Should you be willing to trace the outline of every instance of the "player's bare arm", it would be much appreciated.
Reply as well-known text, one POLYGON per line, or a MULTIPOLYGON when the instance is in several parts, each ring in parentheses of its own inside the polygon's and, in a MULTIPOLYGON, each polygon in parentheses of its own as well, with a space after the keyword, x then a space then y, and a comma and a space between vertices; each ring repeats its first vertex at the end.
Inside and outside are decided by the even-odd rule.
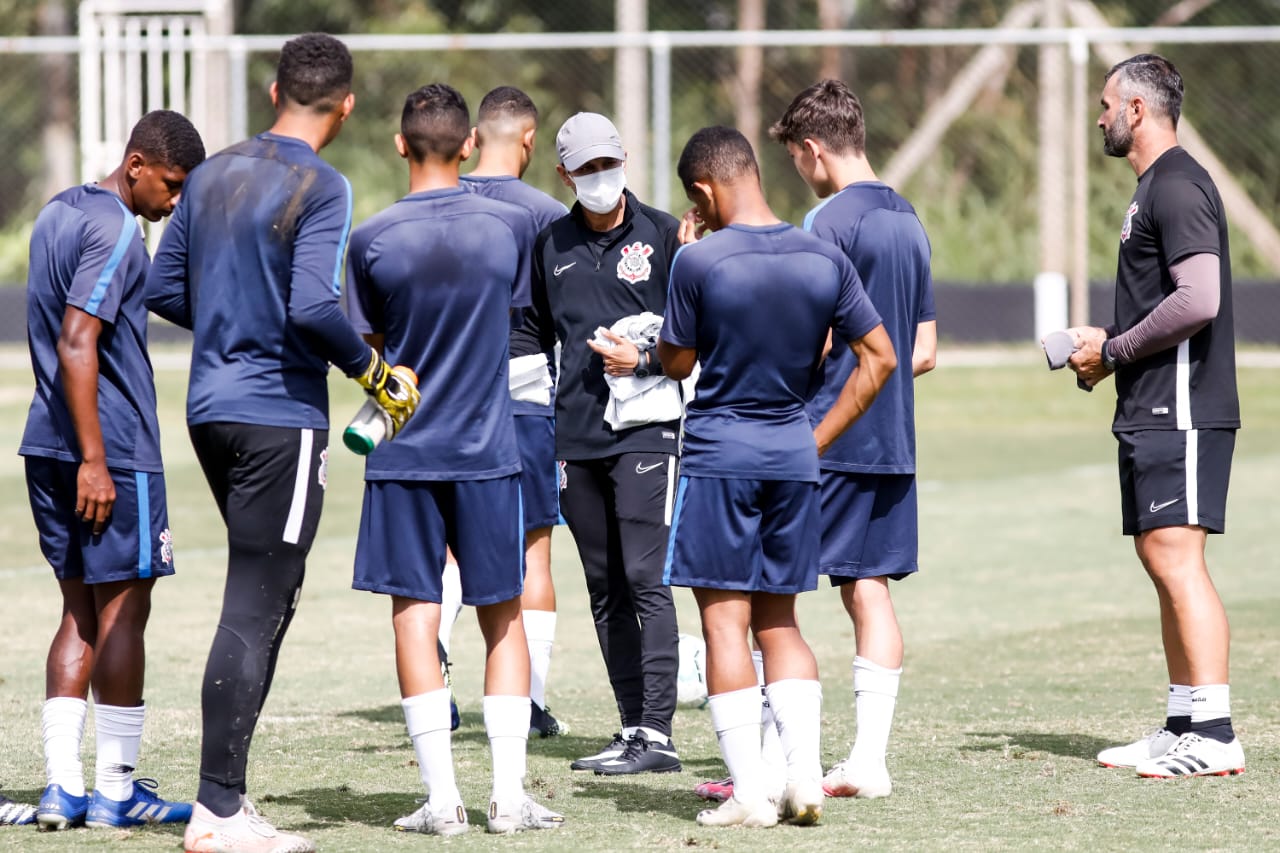
POLYGON ((676 381, 681 381, 691 375, 697 360, 697 353, 695 349, 673 345, 659 337, 657 345, 658 356, 663 368, 663 372, 667 377, 676 381))
POLYGON ((815 429, 814 435, 820 455, 859 417, 868 409, 888 377, 897 366, 897 359, 892 343, 884 326, 880 323, 863 337, 849 344, 859 363, 850 375, 835 403, 815 429))
POLYGON ((93 533, 100 534, 105 527, 116 498, 116 492, 107 466, 98 408, 98 341, 103 321, 74 306, 67 306, 57 349, 67 403, 75 429, 82 459, 77 476, 76 514, 82 519, 93 524, 93 533))
POLYGON ((916 337, 912 357, 912 377, 918 377, 934 369, 936 365, 937 341, 937 326, 936 321, 930 320, 917 324, 916 337))
POLYGON ((1068 366, 1090 387, 1095 386, 1112 373, 1102 363, 1101 348, 1103 343, 1107 338, 1106 330, 1098 327, 1082 326, 1071 328, 1067 330, 1075 342, 1076 351, 1068 361, 1068 366))

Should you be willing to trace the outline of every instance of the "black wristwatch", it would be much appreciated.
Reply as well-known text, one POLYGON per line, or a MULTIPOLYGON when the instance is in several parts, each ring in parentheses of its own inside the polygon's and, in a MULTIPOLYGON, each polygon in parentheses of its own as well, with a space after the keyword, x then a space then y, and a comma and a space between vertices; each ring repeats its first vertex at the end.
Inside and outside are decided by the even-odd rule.
POLYGON ((1116 361, 1111 356, 1109 352, 1108 345, 1111 339, 1105 339, 1100 348, 1100 356, 1102 364, 1109 372, 1114 372, 1118 366, 1116 361))
POLYGON ((645 378, 650 375, 651 357, 651 350, 638 350, 638 360, 633 372, 634 377, 645 378))

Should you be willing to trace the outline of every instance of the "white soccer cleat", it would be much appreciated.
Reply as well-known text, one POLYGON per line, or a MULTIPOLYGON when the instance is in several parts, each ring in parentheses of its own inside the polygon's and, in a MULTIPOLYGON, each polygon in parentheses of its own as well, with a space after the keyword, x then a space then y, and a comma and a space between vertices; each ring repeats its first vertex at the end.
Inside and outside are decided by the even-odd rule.
POLYGON ((1245 769, 1245 760, 1242 747, 1238 739, 1225 743, 1190 732, 1179 737, 1177 742, 1162 755, 1139 763, 1135 769, 1139 776, 1149 778, 1174 778, 1194 776, 1232 776, 1242 774, 1245 769))
POLYGON ((463 804, 459 802, 437 813, 432 811, 425 801, 418 811, 394 821, 393 826, 397 831, 410 832, 442 836, 451 836, 465 833, 470 830, 463 804))
POLYGON ((497 801, 491 799, 487 819, 487 832, 495 834, 508 834, 529 830, 557 829, 564 824, 564 817, 534 801, 530 796, 525 795, 522 800, 510 805, 500 806, 497 801))
POLYGON ((822 785, 815 780, 803 780, 801 781, 789 781, 782 796, 778 801, 776 809, 779 820, 794 825, 812 825, 818 822, 823 811, 824 793, 822 785))
POLYGON ((778 807, 767 798, 755 803, 745 803, 732 796, 716 808, 700 811, 695 820, 700 826, 725 826, 772 827, 778 823, 778 807))
POLYGON ((824 778, 822 782, 822 789, 828 797, 853 797, 869 799, 887 797, 892 793, 892 781, 884 765, 875 768, 853 767, 847 759, 838 762, 824 778))
POLYGON ((1097 760, 1100 765, 1111 768, 1134 768, 1141 763, 1163 756, 1179 740, 1178 736, 1162 726, 1139 740, 1129 744, 1105 749, 1098 753, 1097 760))
POLYGON ((201 804, 196 803, 183 837, 183 847, 186 853, 314 853, 316 848, 312 842, 300 836, 279 832, 248 805, 230 817, 222 818, 215 815, 201 804))

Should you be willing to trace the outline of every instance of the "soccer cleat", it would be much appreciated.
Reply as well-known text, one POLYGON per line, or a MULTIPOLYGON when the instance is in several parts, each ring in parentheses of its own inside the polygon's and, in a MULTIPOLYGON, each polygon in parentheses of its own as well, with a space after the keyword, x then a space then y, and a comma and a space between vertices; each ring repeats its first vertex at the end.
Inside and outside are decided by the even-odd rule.
POLYGON ((529 830, 557 829, 563 825, 565 817, 535 802, 530 796, 526 795, 517 803, 507 807, 499 806, 497 801, 491 800, 487 817, 487 832, 495 834, 508 834, 529 830))
POLYGON ((597 775, 627 775, 641 773, 656 773, 681 772, 682 768, 674 743, 669 739, 667 744, 651 742, 642 732, 637 732, 628 742, 623 752, 616 757, 601 761, 592 768, 597 775))
POLYGON ((36 807, 26 804, 16 802, 0 793, 0 825, 26 825, 35 822, 36 807))
POLYGON ((765 799, 753 804, 744 803, 731 796, 715 809, 702 810, 696 817, 696 822, 702 826, 727 826, 772 827, 778 823, 778 809, 771 801, 765 799))
POLYGON ((531 702, 531 717, 529 734, 545 738, 567 735, 570 730, 568 724, 558 720, 550 713, 549 708, 540 707, 537 703, 531 702))
POLYGON ((133 795, 126 801, 115 801, 94 790, 86 816, 86 826, 98 828, 124 828, 149 824, 188 823, 192 814, 192 806, 188 803, 165 801, 156 794, 157 782, 151 778, 134 779, 133 795))
POLYGON ((1242 746, 1237 738, 1227 743, 1201 736, 1193 731, 1182 735, 1172 747, 1162 755, 1140 763, 1136 767, 1137 775, 1147 778, 1173 778, 1193 776, 1232 776, 1242 774, 1246 768, 1242 746))
POLYGON ((838 762, 822 780, 822 789, 827 797, 853 797, 869 799, 887 797, 892 793, 892 783, 887 770, 883 766, 876 768, 853 768, 847 759, 838 762))
POLYGON ((462 802, 456 803, 452 809, 446 809, 439 813, 432 812, 427 802, 423 800, 423 805, 412 814, 395 820, 393 826, 398 831, 443 836, 451 836, 467 833, 470 829, 462 802))
POLYGON ((789 781, 782 796, 777 803, 776 808, 778 820, 794 825, 804 826, 816 824, 820 818, 823 810, 824 793, 822 785, 815 780, 803 780, 799 781, 789 781))
POLYGON ((724 802, 733 795, 733 781, 732 776, 718 781, 709 781, 698 784, 694 789, 694 794, 703 799, 718 802, 724 802))
POLYGON ((1178 740, 1178 735, 1162 727, 1129 744, 1105 749, 1098 753, 1097 760, 1101 766, 1112 768, 1134 768, 1140 763, 1163 756, 1178 740))
POLYGON ((83 825, 89 805, 89 795, 77 796, 69 795, 57 784, 51 784, 43 791, 36 813, 37 828, 43 831, 53 831, 83 825))
POLYGON ((183 847, 186 853, 314 853, 315 845, 304 837, 279 832, 247 804, 234 815, 224 818, 218 817, 198 802, 194 806, 191 819, 184 834, 183 847))
POLYGON ((581 758, 571 762, 570 770, 593 770, 601 762, 619 757, 627 747, 627 740, 619 733, 615 733, 608 745, 597 754, 581 758))

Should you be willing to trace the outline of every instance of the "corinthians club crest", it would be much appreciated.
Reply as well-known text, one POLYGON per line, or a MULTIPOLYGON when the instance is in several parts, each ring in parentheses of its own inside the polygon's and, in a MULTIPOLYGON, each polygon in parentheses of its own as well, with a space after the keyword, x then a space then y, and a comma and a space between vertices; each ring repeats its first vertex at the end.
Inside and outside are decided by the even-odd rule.
POLYGON ((1121 232, 1121 244, 1127 242, 1132 233, 1133 218, 1137 213, 1139 209, 1138 203, 1134 200, 1127 210, 1121 232))
POLYGON ((621 280, 634 284, 649 280, 652 269, 649 257, 654 251, 653 246, 637 241, 621 249, 621 258, 617 265, 617 275, 621 280))

